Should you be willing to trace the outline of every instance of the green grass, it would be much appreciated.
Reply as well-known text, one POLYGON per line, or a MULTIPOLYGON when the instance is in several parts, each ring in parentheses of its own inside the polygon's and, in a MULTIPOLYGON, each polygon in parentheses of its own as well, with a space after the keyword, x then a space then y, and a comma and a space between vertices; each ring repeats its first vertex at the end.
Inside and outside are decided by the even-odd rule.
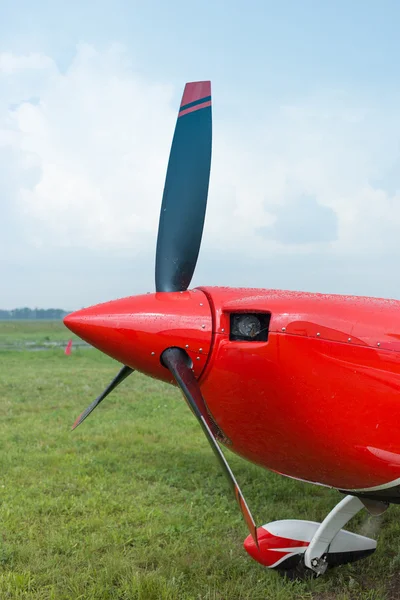
POLYGON ((65 347, 69 339, 73 340, 75 346, 88 346, 74 334, 73 334, 59 321, 31 320, 33 321, 4 321, 0 320, 0 351, 33 349, 40 350, 54 346, 65 347))
POLYGON ((76 335, 71 333, 61 322, 57 321, 34 320, 30 321, 5 321, 0 320, 0 343, 5 343, 29 341, 34 341, 38 343, 45 341, 67 341, 70 339, 79 339, 76 335))
MULTIPOLYGON (((400 598, 400 527, 397 507, 391 507, 377 522, 360 513, 350 524, 349 529, 367 532, 377 523, 379 527, 378 550, 371 558, 333 570, 323 578, 305 583, 292 583, 256 564, 245 552, 242 545, 247 532, 224 477, 198 425, 175 388, 134 373, 74 433, 69 430, 76 417, 114 376, 120 365, 94 350, 77 350, 68 358, 61 349, 39 352, 1 352, 0 387, 0 525, 0 599, 120 600, 303 600, 375 600, 400 598)), ((281 518, 322 519, 341 497, 339 493, 288 479, 265 471, 226 452, 258 524, 281 518)), ((61 324, 46 326, 46 330, 37 328, 36 335, 65 335, 61 324)), ((19 324, 12 335, 33 335, 33 324, 19 324)), ((0 333, 10 335, 1 324, 0 333)))

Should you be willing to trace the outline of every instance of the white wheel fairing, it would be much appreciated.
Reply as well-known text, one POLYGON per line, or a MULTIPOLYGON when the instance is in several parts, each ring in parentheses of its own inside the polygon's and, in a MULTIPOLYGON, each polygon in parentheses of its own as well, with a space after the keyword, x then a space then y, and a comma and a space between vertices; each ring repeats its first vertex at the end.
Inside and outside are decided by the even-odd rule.
MULTIPOLYGON (((277 568, 294 556, 300 556, 304 554, 321 524, 317 522, 298 520, 281 520, 266 524, 258 528, 259 550, 255 545, 251 537, 247 537, 244 543, 245 550, 258 562, 269 568, 277 568)), ((333 540, 329 547, 329 555, 340 554, 371 553, 376 549, 377 541, 345 530, 340 530, 333 540)))

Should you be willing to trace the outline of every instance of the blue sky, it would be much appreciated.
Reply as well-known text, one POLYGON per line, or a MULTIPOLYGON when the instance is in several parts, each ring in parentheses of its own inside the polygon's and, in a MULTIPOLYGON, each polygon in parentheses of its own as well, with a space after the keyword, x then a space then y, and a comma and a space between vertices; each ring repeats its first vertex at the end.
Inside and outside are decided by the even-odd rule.
POLYGON ((178 105, 185 81, 211 78, 213 94, 213 160, 204 241, 193 285, 219 284, 400 297, 400 281, 396 271, 400 256, 400 87, 398 73, 400 4, 394 1, 372 2, 263 1, 194 3, 171 1, 38 1, 17 0, 0 5, 0 252, 0 275, 4 284, 0 293, 0 308, 19 306, 62 306, 68 309, 154 289, 154 252, 163 183, 178 105))

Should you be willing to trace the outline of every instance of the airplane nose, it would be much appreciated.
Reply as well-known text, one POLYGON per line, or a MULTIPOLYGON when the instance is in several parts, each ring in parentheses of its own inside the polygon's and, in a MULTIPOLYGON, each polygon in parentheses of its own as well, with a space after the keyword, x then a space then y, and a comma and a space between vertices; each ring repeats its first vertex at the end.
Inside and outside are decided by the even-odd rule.
POLYGON ((94 347, 125 365, 159 379, 171 382, 171 373, 161 365, 160 358, 163 351, 170 347, 184 348, 191 358, 195 375, 199 377, 205 366, 211 345, 212 329, 211 309, 206 296, 200 289, 182 292, 165 292, 128 297, 93 306, 71 313, 64 318, 64 324, 74 333, 94 347))

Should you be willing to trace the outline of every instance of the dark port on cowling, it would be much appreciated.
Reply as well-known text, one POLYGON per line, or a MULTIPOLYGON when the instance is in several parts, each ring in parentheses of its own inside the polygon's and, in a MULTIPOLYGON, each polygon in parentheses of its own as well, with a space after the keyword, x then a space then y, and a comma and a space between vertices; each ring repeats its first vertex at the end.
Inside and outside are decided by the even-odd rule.
POLYGON ((234 341, 259 342, 268 340, 269 326, 271 317, 271 313, 230 313, 230 340, 234 341))

